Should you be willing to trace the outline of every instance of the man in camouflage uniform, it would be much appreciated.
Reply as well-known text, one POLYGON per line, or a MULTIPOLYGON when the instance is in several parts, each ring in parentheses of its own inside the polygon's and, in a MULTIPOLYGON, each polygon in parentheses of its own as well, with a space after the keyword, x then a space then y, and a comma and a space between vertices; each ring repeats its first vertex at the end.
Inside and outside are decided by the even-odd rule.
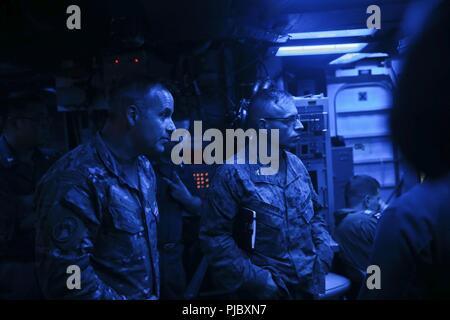
POLYGON ((345 190, 345 198, 347 207, 340 209, 335 212, 335 220, 336 224, 334 236, 339 245, 338 262, 342 263, 343 271, 353 282, 358 291, 365 277, 367 268, 370 264, 370 258, 377 228, 378 222, 385 205, 380 196, 380 184, 375 178, 365 175, 356 175, 351 178, 346 185, 345 190))
POLYGON ((110 115, 103 130, 89 142, 78 147, 67 154, 50 169, 39 185, 36 197, 36 203, 39 220, 37 231, 36 252, 38 280, 46 298, 117 299, 157 299, 159 295, 159 276, 156 228, 158 213, 155 197, 155 178, 150 162, 142 155, 151 156, 162 152, 174 128, 171 117, 173 110, 173 97, 162 85, 150 83, 144 80, 136 80, 118 88, 112 98, 110 115), (77 284, 66 271, 71 264, 81 269, 81 286, 73 288, 77 284))
POLYGON ((215 175, 202 219, 200 235, 204 251, 211 267, 213 276, 219 286, 226 292, 234 292, 233 298, 256 299, 291 299, 314 298, 324 290, 324 278, 332 260, 331 239, 320 214, 314 211, 312 202, 317 201, 317 196, 313 189, 309 175, 301 160, 285 149, 296 146, 302 126, 292 97, 285 92, 271 89, 261 91, 253 98, 248 110, 248 127, 263 129, 279 129, 280 158, 280 165, 278 173, 271 175, 262 175, 260 164, 227 164, 222 166, 215 175), (243 207, 256 212, 256 240, 253 250, 243 250, 237 244, 233 232, 243 207))
POLYGON ((44 139, 43 128, 48 119, 48 100, 43 90, 28 90, 11 94, 3 114, 4 118, 3 130, 0 139, 0 299, 37 299, 41 297, 35 276, 34 267, 35 231, 36 217, 33 208, 33 196, 36 185, 39 180, 57 158, 57 153, 40 145, 44 139))

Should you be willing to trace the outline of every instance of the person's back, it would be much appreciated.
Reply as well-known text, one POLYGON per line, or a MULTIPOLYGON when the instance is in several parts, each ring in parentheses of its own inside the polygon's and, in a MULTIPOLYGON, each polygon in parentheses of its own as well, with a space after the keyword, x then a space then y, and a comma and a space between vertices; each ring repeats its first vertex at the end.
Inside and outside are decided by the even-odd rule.
POLYGON ((417 299, 450 298, 450 276, 448 272, 450 265, 450 177, 450 109, 448 105, 448 98, 445 94, 450 80, 449 66, 450 46, 449 29, 450 3, 443 0, 433 13, 427 27, 410 50, 395 97, 390 119, 392 138, 403 156, 414 169, 426 176, 426 181, 401 196, 385 210, 378 226, 371 260, 371 264, 379 266, 381 286, 370 290, 365 285, 361 288, 360 299, 417 299), (441 94, 431 94, 437 91, 441 94))
POLYGON ((450 174, 440 179, 433 181, 429 181, 415 187, 384 211, 375 240, 374 253, 371 260, 379 266, 381 271, 381 290, 363 290, 362 298, 375 298, 391 299, 402 298, 406 299, 437 298, 450 298, 450 208, 449 204, 450 194, 450 174))
POLYGON ((349 209, 345 213, 341 211, 338 212, 346 216, 337 224, 334 233, 334 239, 339 243, 339 256, 344 262, 346 266, 351 266, 352 269, 359 272, 364 272, 369 264, 370 255, 373 243, 378 221, 376 213, 370 210, 357 210, 349 209))
POLYGON ((345 190, 345 197, 347 208, 343 208, 335 212, 335 224, 334 237, 339 245, 338 259, 337 263, 344 270, 342 270, 352 281, 355 288, 360 286, 367 269, 377 226, 378 220, 384 205, 380 197, 380 183, 373 177, 366 175, 355 175, 346 183, 345 190))

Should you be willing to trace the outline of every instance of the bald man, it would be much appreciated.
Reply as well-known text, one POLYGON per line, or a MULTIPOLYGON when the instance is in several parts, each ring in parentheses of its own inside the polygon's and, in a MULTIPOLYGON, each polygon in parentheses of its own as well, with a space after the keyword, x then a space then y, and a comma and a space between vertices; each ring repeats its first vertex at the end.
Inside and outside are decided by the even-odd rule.
POLYGON ((214 177, 201 221, 200 238, 215 280, 218 286, 232 298, 247 299, 309 299, 317 297, 324 289, 324 278, 332 260, 331 239, 321 215, 313 210, 313 202, 317 200, 308 172, 298 157, 287 151, 298 143, 303 128, 292 96, 285 92, 273 89, 260 91, 252 100, 248 109, 248 127, 258 129, 279 129, 280 164, 278 172, 271 175, 262 175, 261 164, 227 164, 218 169, 214 177), (247 240, 238 233, 246 233, 253 238, 247 240), (250 226, 251 233, 244 230, 250 226), (252 216, 256 217, 253 225, 252 216))
POLYGON ((158 218, 154 172, 147 158, 161 153, 175 128, 171 118, 174 102, 172 96, 164 86, 142 80, 137 80, 118 88, 112 96, 109 116, 104 128, 91 141, 74 149, 57 162, 42 179, 37 191, 36 200, 38 219, 36 246, 37 274, 40 286, 46 298, 69 299, 159 299, 159 261, 156 239, 156 222, 158 218))

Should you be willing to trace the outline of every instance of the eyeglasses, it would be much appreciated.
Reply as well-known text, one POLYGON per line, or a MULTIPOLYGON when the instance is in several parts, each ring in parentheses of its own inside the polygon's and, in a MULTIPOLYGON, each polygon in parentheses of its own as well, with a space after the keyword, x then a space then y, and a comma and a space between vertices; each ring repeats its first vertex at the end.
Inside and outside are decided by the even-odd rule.
POLYGON ((301 118, 300 114, 296 114, 298 115, 293 115, 289 117, 284 118, 266 117, 262 119, 269 120, 280 121, 286 124, 291 126, 295 125, 297 121, 299 121, 301 125, 301 118))

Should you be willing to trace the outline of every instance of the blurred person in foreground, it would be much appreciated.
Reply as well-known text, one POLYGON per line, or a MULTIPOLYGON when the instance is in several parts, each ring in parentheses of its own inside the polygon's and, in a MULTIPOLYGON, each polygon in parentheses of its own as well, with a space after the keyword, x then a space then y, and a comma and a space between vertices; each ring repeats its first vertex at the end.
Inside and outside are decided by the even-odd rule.
POLYGON ((446 0, 437 7, 425 29, 411 49, 399 85, 390 119, 393 138, 408 162, 418 171, 426 175, 425 182, 415 187, 395 201, 383 214, 378 226, 371 260, 371 264, 379 266, 381 272, 380 279, 381 288, 371 290, 365 285, 361 288, 360 299, 417 299, 450 298, 450 173, 450 109, 448 97, 446 93, 450 79, 450 33, 450 3, 446 0))

